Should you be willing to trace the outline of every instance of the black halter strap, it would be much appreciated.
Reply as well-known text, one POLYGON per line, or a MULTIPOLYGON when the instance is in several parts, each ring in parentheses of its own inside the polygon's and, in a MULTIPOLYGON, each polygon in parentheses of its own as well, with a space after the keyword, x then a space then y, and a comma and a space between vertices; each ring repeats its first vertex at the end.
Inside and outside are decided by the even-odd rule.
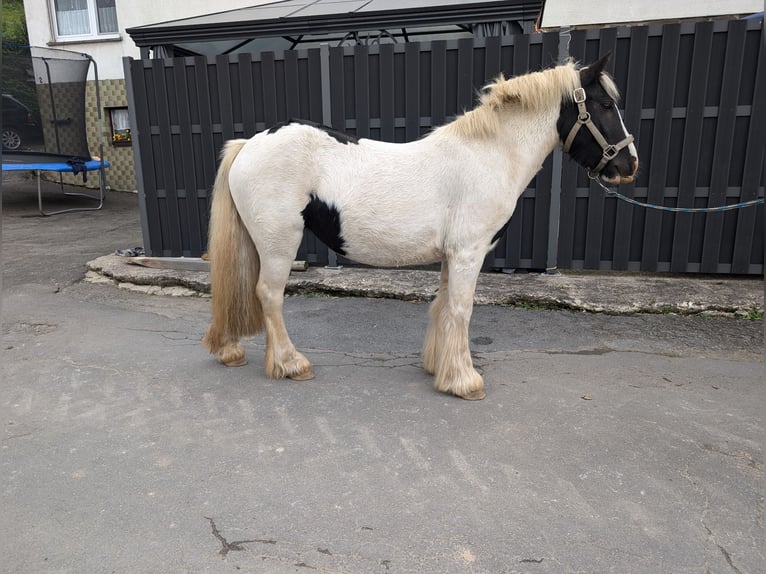
POLYGON ((563 150, 568 153, 576 136, 582 126, 587 127, 596 141, 601 147, 603 151, 602 157, 599 163, 593 168, 589 170, 593 173, 599 173, 609 161, 617 155, 619 151, 629 145, 634 139, 632 134, 629 134, 619 142, 615 144, 609 144, 598 128, 593 122, 589 113, 585 105, 586 95, 584 88, 580 87, 575 89, 573 94, 574 100, 578 107, 579 113, 577 120, 571 129, 567 137, 563 143, 563 150))

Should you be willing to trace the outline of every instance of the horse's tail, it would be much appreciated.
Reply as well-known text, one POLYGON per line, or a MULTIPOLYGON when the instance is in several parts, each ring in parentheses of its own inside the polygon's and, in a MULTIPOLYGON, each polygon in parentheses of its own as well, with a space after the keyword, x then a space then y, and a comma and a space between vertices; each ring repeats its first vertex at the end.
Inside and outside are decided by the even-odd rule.
POLYGON ((261 304, 256 295, 256 287, 259 276, 260 264, 259 255, 254 244, 237 211, 231 195, 229 180, 231 166, 247 140, 239 139, 226 142, 221 155, 221 161, 214 184, 209 229, 208 253, 210 261, 210 272, 212 303, 212 321, 202 341, 212 354, 218 354, 222 362, 228 363, 233 359, 229 356, 238 345, 240 337, 257 334, 263 330, 263 316, 261 304))

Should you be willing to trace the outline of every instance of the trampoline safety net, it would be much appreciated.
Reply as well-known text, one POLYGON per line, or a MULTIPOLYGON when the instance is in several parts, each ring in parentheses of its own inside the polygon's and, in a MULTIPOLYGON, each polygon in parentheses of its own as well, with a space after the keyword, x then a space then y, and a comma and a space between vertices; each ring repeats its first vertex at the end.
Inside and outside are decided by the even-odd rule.
POLYGON ((87 136, 85 116, 86 106, 86 81, 92 61, 89 55, 63 50, 37 47, 3 50, 0 80, 0 91, 2 95, 2 146, 4 151, 52 154, 86 160, 91 158, 87 136))

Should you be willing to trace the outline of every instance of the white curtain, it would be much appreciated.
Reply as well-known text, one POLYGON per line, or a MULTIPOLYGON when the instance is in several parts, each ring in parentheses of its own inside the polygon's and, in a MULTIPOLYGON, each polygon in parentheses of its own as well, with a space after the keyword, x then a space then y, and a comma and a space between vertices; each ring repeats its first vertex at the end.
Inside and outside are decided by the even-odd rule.
POLYGON ((83 35, 90 34, 90 22, 88 14, 88 7, 87 0, 55 0, 55 7, 58 32, 58 36, 83 35))
POLYGON ((113 129, 116 132, 124 131, 130 129, 130 124, 128 110, 127 108, 117 108, 111 110, 111 117, 112 121, 113 129))
POLYGON ((99 33, 117 33, 118 29, 115 4, 115 0, 96 0, 98 25, 99 33))

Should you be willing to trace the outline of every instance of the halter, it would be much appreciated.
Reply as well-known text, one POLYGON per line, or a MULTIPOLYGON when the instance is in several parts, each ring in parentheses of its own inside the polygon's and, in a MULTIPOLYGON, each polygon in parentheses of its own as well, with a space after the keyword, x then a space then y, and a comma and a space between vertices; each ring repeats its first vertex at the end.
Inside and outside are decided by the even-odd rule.
POLYGON ((574 101, 578 105, 579 114, 577 120, 571 129, 566 139, 563 144, 563 150, 568 153, 574 140, 580 129, 583 125, 588 128, 596 142, 600 145, 603 151, 602 158, 595 168, 588 170, 593 173, 599 173, 609 161, 616 157, 620 150, 628 146, 634 139, 633 135, 629 134, 619 142, 613 145, 608 143, 603 135, 596 125, 592 121, 591 116, 585 105, 586 95, 584 88, 580 87, 575 89, 573 93, 574 101))

